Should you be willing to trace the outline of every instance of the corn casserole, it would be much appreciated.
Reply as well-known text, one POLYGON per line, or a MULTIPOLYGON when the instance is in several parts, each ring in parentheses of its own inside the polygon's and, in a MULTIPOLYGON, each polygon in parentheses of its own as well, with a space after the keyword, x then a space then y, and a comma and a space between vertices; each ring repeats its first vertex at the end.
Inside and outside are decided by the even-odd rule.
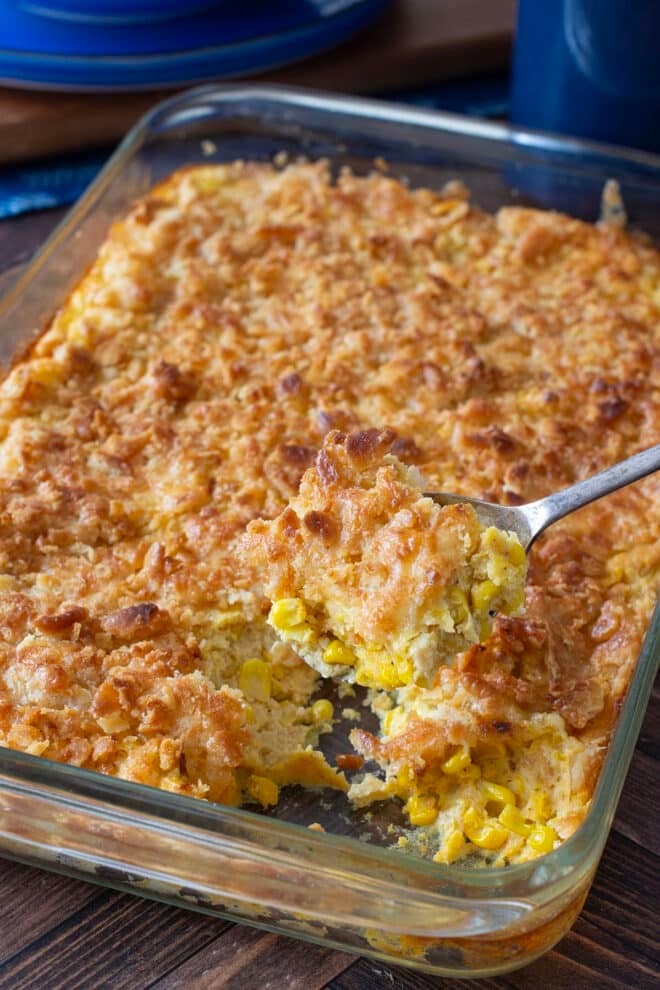
MULTIPOLYGON (((26 752, 215 802, 274 806, 285 785, 337 788, 358 808, 389 800, 401 803, 411 827, 397 841, 441 862, 506 864, 546 853, 577 829, 586 811, 654 602, 660 553, 656 479, 650 478, 565 518, 537 542, 529 560, 523 613, 513 593, 508 615, 492 606, 491 586, 466 601, 471 608, 497 612, 491 627, 467 637, 457 658, 418 679, 410 653, 389 681, 365 672, 366 704, 381 720, 378 734, 357 725, 350 736, 356 753, 339 768, 323 756, 318 741, 337 717, 300 638, 277 635, 278 615, 296 619, 298 592, 328 560, 311 547, 293 585, 272 606, 267 590, 279 575, 256 550, 251 535, 306 502, 321 452, 378 437, 373 470, 408 480, 418 470, 429 489, 459 492, 512 506, 540 497, 658 442, 657 345, 660 302, 660 255, 647 239, 610 223, 588 224, 558 213, 521 207, 483 212, 457 181, 438 191, 411 188, 386 174, 331 176, 325 163, 239 163, 185 168, 164 181, 114 225, 89 271, 30 350, 0 385, 1 743, 26 752)), ((457 599, 449 610, 453 630, 470 622, 457 599)), ((374 612, 371 631, 378 642, 383 623, 374 612)), ((365 534, 379 521, 363 513, 365 534)))

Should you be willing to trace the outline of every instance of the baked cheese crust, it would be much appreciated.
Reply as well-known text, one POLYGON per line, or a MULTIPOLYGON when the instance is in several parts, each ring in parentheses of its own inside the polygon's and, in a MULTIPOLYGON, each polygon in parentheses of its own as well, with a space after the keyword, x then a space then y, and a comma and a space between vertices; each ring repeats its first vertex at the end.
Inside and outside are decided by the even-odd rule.
MULTIPOLYGON (((516 207, 485 214, 456 182, 441 192, 411 188, 385 175, 331 177, 325 164, 237 164, 193 167, 173 175, 114 224, 92 267, 29 353, 0 386, 0 741, 26 752, 216 801, 275 803, 281 785, 348 786, 316 749, 319 732, 332 728, 327 704, 312 703, 318 675, 270 629, 262 578, 241 548, 247 525, 282 513, 330 431, 390 430, 394 457, 421 470, 428 487, 515 505, 547 494, 660 440, 655 366, 660 304, 660 257, 647 240, 607 224, 591 225, 557 213, 516 207)), ((413 684, 371 696, 384 721, 380 738, 356 729, 355 746, 382 769, 353 779, 351 793, 358 803, 397 795, 430 853, 448 861, 473 856, 508 861, 541 853, 576 828, 583 816, 652 611, 659 556, 657 480, 647 479, 556 524, 533 548, 523 617, 498 617, 487 643, 471 647, 426 690, 413 684)))

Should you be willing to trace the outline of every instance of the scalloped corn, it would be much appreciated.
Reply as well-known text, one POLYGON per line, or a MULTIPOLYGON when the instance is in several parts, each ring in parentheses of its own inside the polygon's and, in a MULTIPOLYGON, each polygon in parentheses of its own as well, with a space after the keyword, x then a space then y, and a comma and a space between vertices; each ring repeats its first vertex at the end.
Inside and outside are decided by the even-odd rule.
MULTIPOLYGON (((471 203, 457 182, 441 191, 411 189, 386 174, 331 176, 325 163, 296 163, 282 169, 250 162, 189 168, 169 177, 114 224, 94 263, 46 330, 0 385, 0 743, 23 751, 196 797, 273 807, 291 783, 347 790, 356 807, 382 800, 397 802, 411 826, 408 846, 443 862, 509 863, 544 854, 579 827, 654 605, 660 551, 657 477, 638 483, 557 524, 534 546, 526 581, 524 614, 517 614, 518 551, 459 512, 461 532, 482 563, 456 585, 428 571, 428 595, 414 566, 417 529, 405 521, 370 579, 375 604, 359 637, 350 595, 332 610, 332 638, 318 597, 299 594, 300 580, 277 575, 283 560, 256 566, 245 546, 248 527, 306 527, 320 552, 309 554, 304 580, 320 579, 331 513, 320 498, 295 524, 285 508, 322 454, 347 471, 328 433, 387 438, 389 460, 375 468, 374 493, 406 491, 409 468, 419 469, 428 487, 515 505, 547 494, 660 440, 656 380, 660 258, 645 237, 542 210, 507 206, 492 216, 471 203), (331 676, 344 670, 370 686, 367 702, 380 719, 379 732, 353 728, 354 754, 342 754, 350 781, 323 757, 318 743, 341 713, 315 694, 320 678, 302 656, 331 676), (443 636, 465 651, 434 673, 436 646, 443 636), (274 606, 264 588, 281 579, 274 606), (386 638, 405 628, 403 642, 386 638)), ((412 499, 402 508, 434 531, 423 500, 412 499)), ((369 532, 360 494, 348 533, 369 532)))

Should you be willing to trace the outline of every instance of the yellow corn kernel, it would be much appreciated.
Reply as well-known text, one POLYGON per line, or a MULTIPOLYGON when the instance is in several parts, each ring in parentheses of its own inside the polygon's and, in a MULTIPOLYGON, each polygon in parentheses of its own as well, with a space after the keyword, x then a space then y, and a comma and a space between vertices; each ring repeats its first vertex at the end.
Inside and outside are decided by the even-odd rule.
POLYGON ((400 655, 392 655, 379 648, 369 648, 358 660, 356 670, 356 681, 359 685, 369 687, 376 687, 389 690, 408 684, 412 680, 413 674, 412 664, 409 659, 400 655))
POLYGON ((34 382, 48 386, 56 384, 62 379, 64 369, 61 364, 51 358, 38 358, 32 360, 29 367, 30 375, 30 379, 34 382))
POLYGON ((41 740, 39 741, 35 740, 26 747, 25 752, 31 755, 39 756, 47 750, 49 746, 49 740, 41 740))
POLYGON ((245 719, 248 724, 253 724, 256 718, 254 710, 251 705, 245 705, 243 710, 244 712, 245 719))
POLYGON ((213 626, 217 629, 222 629, 232 625, 234 625, 244 620, 243 612, 239 609, 229 609, 227 610, 219 610, 212 618, 213 626))
POLYGON ((477 749, 478 756, 495 760, 507 756, 507 749, 506 744, 500 741, 492 741, 479 743, 477 749))
POLYGON ((464 832, 468 828, 474 830, 482 827, 484 823, 484 815, 480 810, 473 806, 466 807, 463 817, 464 832))
POLYGON ((525 602, 525 590, 524 587, 517 589, 511 594, 507 608, 507 612, 513 615, 519 612, 522 608, 525 602))
POLYGON ((409 685, 413 677, 413 669, 411 661, 407 658, 400 657, 395 660, 396 673, 398 678, 397 686, 404 686, 409 685))
POLYGON ((162 778, 159 786, 165 790, 177 792, 176 791, 180 790, 183 779, 181 774, 178 770, 174 770, 162 778))
POLYGON ((444 773, 452 775, 456 774, 463 770, 470 765, 471 761, 470 753, 468 747, 463 747, 442 763, 441 767, 444 773))
POLYGON ((487 564, 487 570, 488 578, 498 587, 502 586, 506 581, 507 577, 512 572, 512 565, 508 557, 501 553, 497 553, 492 555, 487 564))
POLYGON ((203 194, 211 194, 219 191, 222 187, 224 177, 220 171, 212 168, 207 169, 197 168, 191 175, 193 184, 196 189, 203 194))
POLYGON ((500 823, 510 831, 518 835, 526 838, 530 836, 534 827, 527 823, 519 810, 512 804, 506 804, 498 817, 500 823))
POLYGON ((516 540, 512 540, 508 547, 508 555, 512 563, 516 566, 520 566, 524 565, 526 557, 525 551, 522 545, 516 540))
POLYGON ((481 611, 486 610, 497 593, 497 588, 493 581, 487 579, 474 585, 471 590, 471 597, 474 608, 481 611))
POLYGON ((626 574, 626 570, 625 561, 621 559, 624 555, 621 554, 608 560, 606 567, 610 580, 614 583, 618 583, 624 581, 626 574))
POLYGON ((509 775, 509 768, 508 761, 502 758, 495 758, 485 757, 480 759, 479 764, 482 770, 482 776, 488 780, 496 782, 501 778, 508 779, 509 775))
POLYGON ((331 702, 326 699, 318 699, 312 706, 312 714, 314 721, 319 723, 332 721, 334 713, 334 708, 331 702))
POLYGON ((130 726, 130 722, 126 715, 122 712, 115 712, 108 716, 102 717, 98 717, 96 720, 103 732, 107 734, 112 734, 125 732, 130 726))
POLYGON ((262 660, 254 658, 245 661, 241 668, 239 676, 239 686, 244 695, 251 699, 264 702, 270 699, 271 693, 271 672, 269 664, 262 660))
POLYGON ((353 650, 347 645, 338 640, 334 640, 323 650, 323 661, 328 664, 333 665, 344 665, 351 666, 355 665, 357 659, 353 650))
POLYGON ((436 801, 433 796, 419 796, 410 798, 405 807, 405 810, 408 815, 410 822, 413 826, 427 826, 433 824, 437 818, 438 814, 438 809, 436 801))
POLYGON ((405 723, 404 709, 400 706, 396 706, 385 714, 382 724, 383 732, 388 735, 398 733, 405 723))
POLYGON ((356 677, 356 681, 360 686, 381 688, 385 690, 393 690, 401 686, 395 669, 393 665, 388 665, 373 675, 366 672, 363 668, 356 677))
POLYGON ((302 645, 307 645, 313 642, 316 638, 316 632, 310 624, 304 622, 290 628, 289 630, 280 630, 280 637, 286 641, 290 641, 302 645))
POLYGON ((516 805, 516 796, 511 789, 507 787, 486 780, 482 780, 481 787, 485 795, 489 801, 499 802, 503 805, 516 805))
POLYGON ((519 773, 514 773, 510 780, 511 788, 521 800, 523 804, 522 799, 526 791, 526 785, 523 776, 519 773))
POLYGON ((534 818, 541 823, 551 817, 553 810, 553 804, 547 793, 539 790, 532 792, 530 802, 534 818))
POLYGON ((500 551, 506 547, 507 543, 507 534, 496 526, 490 526, 482 532, 480 540, 480 547, 493 553, 500 551))
POLYGON ((491 819, 484 820, 475 809, 468 809, 464 817, 464 829, 466 837, 476 846, 487 850, 494 850, 500 848, 506 841, 508 837, 508 831, 496 821, 491 819))
POLYGON ((272 604, 268 618, 268 620, 277 630, 288 630, 303 623, 306 617, 306 611, 305 606, 302 600, 298 598, 284 598, 276 601, 272 604))
POLYGON ((528 838, 528 842, 532 849, 539 853, 548 853, 554 848, 554 844, 558 837, 557 833, 552 827, 545 825, 538 825, 532 831, 528 838))
POLYGON ((247 788, 247 793, 264 807, 274 805, 278 802, 279 792, 278 786, 271 780, 261 776, 253 775, 248 779, 247 788))
POLYGON ((447 596, 451 606, 451 610, 455 624, 460 625, 468 619, 469 615, 469 608, 466 594, 460 588, 451 588, 447 596))
POLYGON ((448 864, 454 862, 458 857, 465 846, 465 839, 463 833, 458 829, 453 829, 444 840, 442 848, 433 858, 435 862, 444 863, 448 864))
POLYGON ((412 770, 409 766, 403 766, 397 775, 397 784, 398 788, 405 791, 413 785, 414 781, 414 774, 412 770))

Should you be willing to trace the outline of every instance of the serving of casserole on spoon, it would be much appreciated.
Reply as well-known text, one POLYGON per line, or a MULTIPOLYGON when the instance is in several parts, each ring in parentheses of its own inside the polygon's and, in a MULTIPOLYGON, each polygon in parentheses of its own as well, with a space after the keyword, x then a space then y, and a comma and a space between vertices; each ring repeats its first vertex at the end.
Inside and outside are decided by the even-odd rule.
POLYGON ((282 640, 289 642, 308 663, 325 677, 337 677, 369 687, 392 689, 412 683, 430 684, 440 665, 451 663, 456 655, 489 636, 495 614, 517 615, 523 611, 527 550, 544 527, 585 504, 660 468, 660 446, 643 452, 569 489, 521 507, 498 506, 465 496, 424 492, 421 475, 388 453, 395 434, 376 429, 348 434, 329 432, 313 466, 304 474, 298 493, 274 520, 256 520, 247 528, 246 551, 264 578, 264 590, 271 603, 268 621, 282 640))

